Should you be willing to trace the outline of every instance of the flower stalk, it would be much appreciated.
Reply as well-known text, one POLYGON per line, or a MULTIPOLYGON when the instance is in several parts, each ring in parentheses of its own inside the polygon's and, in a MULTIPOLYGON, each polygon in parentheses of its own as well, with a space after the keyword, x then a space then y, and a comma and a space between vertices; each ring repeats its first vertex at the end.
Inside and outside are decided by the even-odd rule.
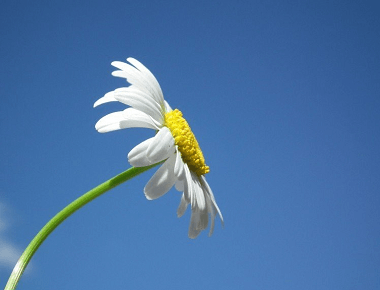
POLYGON ((114 177, 94 188, 75 200, 54 216, 38 233, 27 247, 19 259, 6 285, 4 290, 14 290, 16 287, 26 267, 33 256, 40 246, 51 233, 66 219, 76 211, 88 203, 101 195, 111 189, 136 176, 162 163, 160 162, 155 164, 143 167, 133 167, 114 177))

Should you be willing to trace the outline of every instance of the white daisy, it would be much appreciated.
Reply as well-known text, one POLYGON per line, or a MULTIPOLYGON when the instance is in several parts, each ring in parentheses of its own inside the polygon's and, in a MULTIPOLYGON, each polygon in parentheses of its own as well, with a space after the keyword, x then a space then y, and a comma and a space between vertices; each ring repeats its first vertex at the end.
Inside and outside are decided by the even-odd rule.
POLYGON ((145 66, 135 59, 130 58, 126 59, 130 64, 116 61, 111 64, 120 70, 112 72, 113 76, 125 78, 131 85, 127 87, 119 88, 106 94, 95 103, 93 107, 109 102, 118 101, 130 107, 122 111, 112 113, 105 116, 96 123, 95 127, 98 132, 103 133, 126 128, 138 127, 149 128, 157 131, 155 136, 144 141, 132 149, 127 156, 131 165, 135 167, 142 167, 154 164, 161 161, 165 161, 145 186, 144 192, 148 200, 152 200, 160 197, 169 191, 174 186, 178 191, 183 192, 177 212, 178 218, 184 214, 188 205, 191 204, 191 220, 188 234, 190 238, 196 238, 202 230, 207 228, 210 215, 211 221, 209 236, 213 234, 216 213, 218 213, 223 225, 223 217, 217 205, 211 189, 208 184, 204 175, 209 172, 209 167, 205 165, 205 160, 197 141, 188 124, 178 109, 173 110, 165 100, 159 84, 155 77, 145 66))

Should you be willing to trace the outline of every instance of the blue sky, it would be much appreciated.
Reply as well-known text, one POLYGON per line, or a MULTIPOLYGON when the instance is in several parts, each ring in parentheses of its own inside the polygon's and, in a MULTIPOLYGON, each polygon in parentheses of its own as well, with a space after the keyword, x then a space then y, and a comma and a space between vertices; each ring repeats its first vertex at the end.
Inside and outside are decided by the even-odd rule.
POLYGON ((106 92, 126 85, 124 80, 112 77, 111 61, 135 57, 148 67, 157 78, 169 103, 183 112, 197 137, 211 171, 207 176, 225 219, 225 229, 217 222, 213 237, 209 238, 203 232, 195 241, 188 238, 189 211, 180 220, 175 216, 181 195, 174 190, 154 202, 145 199, 143 188, 155 170, 147 172, 97 199, 73 215, 48 238, 36 254, 17 289, 235 289, 380 289, 380 152, 380 4, 375 1, 106 1, 15 1, 4 0, 0 10, 0 97, 0 286, 4 286, 17 257, 43 225, 62 208, 88 190, 128 168, 127 153, 137 144, 155 134, 149 129, 132 129, 104 134, 97 133, 94 127, 97 120, 108 113, 125 108, 120 104, 109 104, 93 109, 93 103, 106 92))

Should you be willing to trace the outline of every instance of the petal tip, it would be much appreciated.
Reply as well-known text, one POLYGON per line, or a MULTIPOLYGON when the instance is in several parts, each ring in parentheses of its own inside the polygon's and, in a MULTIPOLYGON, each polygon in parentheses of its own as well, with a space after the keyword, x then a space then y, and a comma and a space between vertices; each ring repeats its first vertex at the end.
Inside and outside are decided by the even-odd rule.
POLYGON ((153 198, 149 197, 144 191, 145 196, 147 200, 153 200, 153 198))
POLYGON ((112 66, 117 67, 118 65, 119 64, 123 62, 119 61, 112 61, 111 64, 112 66))
POLYGON ((95 108, 101 104, 98 99, 93 105, 93 108, 95 108))

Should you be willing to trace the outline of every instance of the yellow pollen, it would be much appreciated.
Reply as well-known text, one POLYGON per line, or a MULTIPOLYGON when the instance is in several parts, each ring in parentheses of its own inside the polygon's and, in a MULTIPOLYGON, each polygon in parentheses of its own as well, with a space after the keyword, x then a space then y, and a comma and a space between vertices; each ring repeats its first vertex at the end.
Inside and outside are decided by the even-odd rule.
POLYGON ((195 137, 190 127, 187 122, 182 116, 182 112, 177 109, 172 111, 165 114, 165 125, 169 128, 174 138, 176 146, 177 145, 180 152, 183 160, 188 166, 191 171, 195 172, 198 176, 203 175, 209 172, 209 166, 205 165, 205 160, 203 154, 195 137))

